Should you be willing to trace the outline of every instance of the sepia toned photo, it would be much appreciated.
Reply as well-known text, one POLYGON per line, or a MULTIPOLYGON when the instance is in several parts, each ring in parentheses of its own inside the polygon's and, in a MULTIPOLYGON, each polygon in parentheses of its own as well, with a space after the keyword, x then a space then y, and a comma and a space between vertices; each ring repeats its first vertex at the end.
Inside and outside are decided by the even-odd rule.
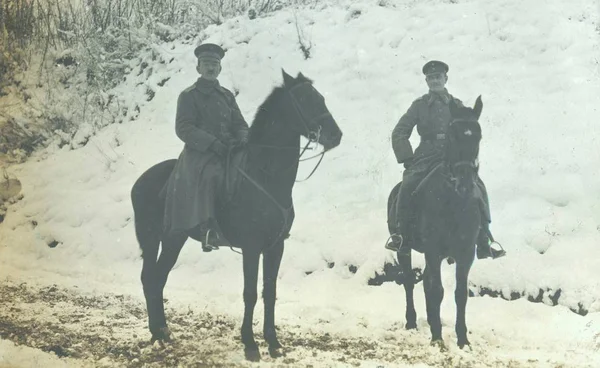
POLYGON ((557 368, 600 368, 600 125, 600 1, 587 0, 0 0, 0 368, 58 367, 143 368, 172 367, 557 368))

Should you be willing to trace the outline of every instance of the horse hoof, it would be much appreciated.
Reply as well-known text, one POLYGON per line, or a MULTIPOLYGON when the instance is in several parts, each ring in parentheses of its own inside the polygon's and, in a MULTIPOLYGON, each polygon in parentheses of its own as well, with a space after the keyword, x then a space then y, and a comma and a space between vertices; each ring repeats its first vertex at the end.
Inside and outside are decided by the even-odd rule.
POLYGON ((245 352, 245 356, 246 360, 253 362, 259 362, 260 360, 260 352, 257 348, 256 350, 252 349, 253 350, 246 349, 245 352))
POLYGON ((275 348, 269 348, 269 355, 273 358, 278 358, 283 357, 286 355, 284 350, 282 346, 275 348))
POLYGON ((153 344, 157 341, 161 342, 162 343, 167 342, 171 342, 172 340, 171 333, 168 327, 160 327, 156 332, 152 333, 151 343, 153 344))
POLYGON ((437 339, 439 340, 432 340, 431 342, 431 346, 437 347, 442 351, 446 351, 447 349, 447 348, 443 340, 441 339, 437 339))
POLYGON ((409 322, 411 323, 406 323, 405 327, 407 331, 408 330, 417 329, 417 325, 416 322, 409 322))
POLYGON ((467 340, 463 341, 459 341, 458 343, 458 347, 462 350, 466 347, 468 347, 471 352, 472 350, 472 348, 469 341, 467 340))

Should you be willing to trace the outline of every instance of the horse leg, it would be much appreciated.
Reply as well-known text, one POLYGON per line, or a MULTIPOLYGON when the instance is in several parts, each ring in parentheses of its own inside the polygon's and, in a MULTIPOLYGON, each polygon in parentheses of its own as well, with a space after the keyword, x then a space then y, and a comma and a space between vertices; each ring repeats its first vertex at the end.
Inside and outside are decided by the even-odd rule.
POLYGON ((143 258, 143 265, 141 275, 141 279, 147 308, 148 318, 148 327, 152 334, 152 343, 155 339, 155 334, 157 333, 160 317, 160 307, 157 302, 157 298, 155 297, 156 283, 155 273, 157 272, 156 261, 158 254, 158 245, 155 250, 149 251, 144 251, 143 258))
POLYGON ((428 323, 429 323, 432 336, 432 344, 440 344, 443 348, 442 330, 440 314, 440 307, 444 295, 444 291, 441 279, 441 258, 438 254, 432 255, 426 254, 426 266, 424 272, 424 288, 426 300, 427 318, 428 323))
POLYGON ((152 274, 147 273, 142 276, 146 278, 144 285, 144 292, 148 309, 149 321, 149 327, 152 334, 152 342, 157 340, 166 341, 171 341, 171 334, 167 326, 164 308, 163 291, 169 274, 176 262, 180 252, 187 239, 187 235, 179 235, 163 239, 161 252, 159 257, 152 270, 152 274))
POLYGON ((470 261, 457 261, 456 272, 456 287, 455 291, 456 313, 456 324, 455 329, 458 341, 457 344, 461 349, 465 346, 470 344, 467 337, 466 316, 466 306, 468 298, 468 277, 472 262, 472 251, 470 261))
POLYGON ((412 269, 411 249, 407 247, 403 247, 398 253, 398 260, 402 273, 402 280, 405 291, 406 299, 406 329, 417 329, 416 320, 416 311, 415 311, 413 294, 415 282, 415 275, 412 269))
POLYGON ((264 311, 264 336, 269 346, 269 353, 273 358, 283 356, 282 347, 278 340, 275 325, 276 283, 284 247, 283 242, 277 244, 263 254, 263 289, 264 311))
POLYGON ((244 289, 243 294, 245 307, 244 316, 241 332, 242 343, 245 345, 245 354, 247 360, 254 361, 260 361, 260 354, 257 343, 254 338, 252 325, 254 309, 257 301, 258 268, 260 255, 259 251, 243 249, 243 256, 244 289))
POLYGON ((146 301, 148 317, 148 326, 153 335, 153 340, 159 324, 160 307, 155 296, 156 284, 157 262, 161 235, 160 230, 160 222, 155 223, 147 216, 153 212, 147 211, 136 211, 135 216, 135 224, 136 236, 142 252, 143 265, 141 275, 141 280, 146 301))

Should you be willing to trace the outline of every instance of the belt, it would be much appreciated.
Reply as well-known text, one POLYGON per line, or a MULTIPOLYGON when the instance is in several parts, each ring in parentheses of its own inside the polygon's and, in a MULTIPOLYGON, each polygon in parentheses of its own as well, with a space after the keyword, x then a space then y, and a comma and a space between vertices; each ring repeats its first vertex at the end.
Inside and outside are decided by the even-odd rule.
POLYGON ((426 134, 421 136, 421 140, 426 141, 432 141, 441 140, 445 140, 446 136, 444 133, 441 133, 437 134, 426 134))

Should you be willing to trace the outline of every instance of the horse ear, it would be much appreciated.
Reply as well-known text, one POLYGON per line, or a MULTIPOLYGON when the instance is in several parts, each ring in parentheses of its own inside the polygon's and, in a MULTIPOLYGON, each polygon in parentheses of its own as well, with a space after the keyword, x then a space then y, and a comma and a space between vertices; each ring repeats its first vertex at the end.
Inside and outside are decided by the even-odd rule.
POLYGON ((284 69, 282 69, 282 73, 284 82, 284 85, 289 85, 293 84, 294 80, 294 78, 288 74, 286 73, 284 69))
POLYGON ((299 72, 296 79, 304 80, 308 79, 301 73, 303 72, 299 72))
POLYGON ((481 95, 476 99, 476 101, 474 107, 474 111, 477 117, 478 120, 480 116, 482 111, 483 105, 481 95))

